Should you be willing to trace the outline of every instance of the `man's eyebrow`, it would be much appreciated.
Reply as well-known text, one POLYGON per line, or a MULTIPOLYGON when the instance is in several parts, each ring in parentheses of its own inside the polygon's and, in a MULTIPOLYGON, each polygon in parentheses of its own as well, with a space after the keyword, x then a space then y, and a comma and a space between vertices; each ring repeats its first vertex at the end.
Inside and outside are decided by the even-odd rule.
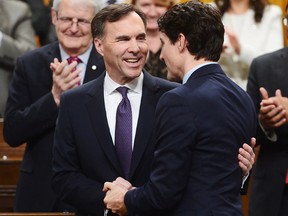
POLYGON ((146 33, 141 33, 136 37, 146 37, 146 33))
POLYGON ((122 35, 118 36, 114 39, 119 40, 125 40, 130 39, 130 37, 126 35, 122 35))

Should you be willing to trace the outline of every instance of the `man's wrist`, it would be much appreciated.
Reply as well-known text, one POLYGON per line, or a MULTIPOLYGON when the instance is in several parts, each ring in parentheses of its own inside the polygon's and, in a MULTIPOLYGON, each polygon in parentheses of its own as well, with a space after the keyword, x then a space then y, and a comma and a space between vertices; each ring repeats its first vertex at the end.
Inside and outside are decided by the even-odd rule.
POLYGON ((269 130, 265 129, 259 120, 259 125, 264 134, 266 135, 267 139, 268 139, 273 142, 276 142, 277 140, 277 135, 273 129, 269 130))

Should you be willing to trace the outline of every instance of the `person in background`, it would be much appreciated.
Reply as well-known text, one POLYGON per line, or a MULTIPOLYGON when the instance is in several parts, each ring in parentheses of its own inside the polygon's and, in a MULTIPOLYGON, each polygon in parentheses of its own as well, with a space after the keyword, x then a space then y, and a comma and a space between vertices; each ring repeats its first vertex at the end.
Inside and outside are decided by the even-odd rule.
POLYGON ((35 33, 32 26, 31 21, 31 12, 28 5, 22 2, 17 0, 13 0, 7 1, 2 0, 0 3, 0 69, 0 118, 4 118, 4 113, 6 101, 8 96, 8 92, 9 86, 11 80, 14 67, 16 62, 16 58, 26 52, 36 48, 35 33))
POLYGON ((37 36, 38 42, 38 46, 42 46, 48 44, 57 40, 56 33, 53 25, 51 19, 51 12, 52 0, 21 0, 26 2, 30 7, 32 12, 32 25, 35 30, 35 32, 37 36))
POLYGON ((161 46, 160 35, 157 22, 158 18, 166 12, 169 8, 175 4, 175 1, 171 0, 132 0, 131 3, 143 11, 146 17, 147 21, 147 29, 146 27, 147 35, 147 42, 149 45, 149 52, 147 61, 144 67, 147 71, 149 71, 152 75, 166 79, 172 80, 176 81, 171 77, 167 77, 167 69, 165 63, 159 58, 161 50, 161 46))
POLYGON ((268 4, 266 0, 214 0, 221 13, 223 22, 225 27, 225 33, 224 48, 219 62, 226 74, 241 87, 246 90, 248 76, 248 72, 252 59, 262 54, 274 51, 278 49, 283 48, 284 44, 283 39, 283 32, 281 18, 282 20, 282 13, 281 8, 275 5, 268 4))
POLYGON ((107 192, 104 201, 106 208, 120 215, 146 215, 150 214, 157 215, 158 211, 166 211, 164 215, 194 216, 223 215, 243 216, 240 192, 242 175, 237 162, 237 153, 243 142, 249 142, 256 132, 257 121, 255 109, 251 99, 247 93, 227 77, 217 62, 221 55, 224 37, 224 28, 219 11, 212 5, 194 1, 175 5, 164 14, 158 21, 162 46, 160 57, 166 63, 168 71, 183 81, 183 85, 169 91, 162 95, 158 102, 155 112, 156 119, 154 128, 157 141, 154 160, 149 178, 145 185, 138 187, 120 178, 112 182, 105 182, 103 190, 107 192))
MULTIPOLYGON (((105 194, 102 190, 105 181, 113 181, 116 177, 121 176, 132 182, 136 186, 141 186, 148 180, 155 147, 155 137, 153 133, 153 126, 156 116, 155 111, 157 103, 162 94, 179 85, 151 75, 143 68, 147 60, 148 46, 146 35, 146 21, 145 16, 137 7, 127 4, 114 4, 106 7, 97 13, 92 22, 92 32, 96 49, 103 57, 107 71, 97 79, 77 88, 62 94, 61 103, 55 134, 53 157, 53 166, 54 174, 52 184, 55 191, 61 198, 77 209, 77 215, 104 215, 114 215, 110 212, 106 212, 103 202, 105 194), (117 117, 120 110, 128 110, 130 115, 125 118, 127 125, 118 127, 121 122, 117 117), (129 132, 127 136, 128 143, 120 142, 121 136, 129 132), (128 105, 128 109, 121 108, 117 109, 118 105, 128 105), (120 133, 121 128, 125 128, 124 132, 120 133), (121 89, 127 92, 121 93, 121 89), (127 152, 121 152, 125 148, 127 152), (122 144, 127 144, 124 148, 122 144)), ((239 153, 240 165, 245 175, 250 170, 253 163, 254 154, 251 148, 246 143, 239 153)), ((237 154, 234 159, 237 161, 237 154)))
POLYGON ((70 210, 70 207, 60 202, 56 195, 53 191, 51 186, 52 172, 52 150, 55 126, 60 102, 60 95, 62 92, 97 78, 105 69, 102 57, 93 47, 90 23, 98 10, 97 0, 54 0, 52 11, 52 21, 55 26, 57 37, 59 42, 55 42, 34 50, 23 55, 18 58, 14 72, 12 82, 10 86, 5 115, 3 133, 5 141, 13 148, 26 143, 26 147, 21 166, 20 175, 16 191, 16 196, 14 210, 18 212, 46 212, 70 210), (58 70, 54 70, 53 64, 59 65, 58 70), (68 65, 68 61, 73 63, 68 65))
MULTIPOLYGON (((257 162, 251 176, 252 178, 250 194, 249 212, 249 216, 288 216, 288 124, 288 91, 287 87, 288 83, 288 47, 276 51, 256 58, 252 62, 248 79, 247 91, 251 96, 254 102, 256 108, 259 112, 259 122, 257 138, 257 142, 260 146, 257 162)), ((286 13, 284 18, 286 31, 288 31, 287 23, 288 9, 286 5, 286 13)))

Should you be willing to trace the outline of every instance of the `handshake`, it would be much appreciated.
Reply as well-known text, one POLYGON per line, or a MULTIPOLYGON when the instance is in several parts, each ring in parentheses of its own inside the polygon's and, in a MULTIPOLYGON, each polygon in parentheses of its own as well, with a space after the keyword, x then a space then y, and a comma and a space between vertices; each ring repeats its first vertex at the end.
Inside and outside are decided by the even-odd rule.
POLYGON ((134 189, 136 188, 131 185, 131 183, 124 179, 120 177, 118 177, 115 181, 111 182, 105 182, 103 189, 104 192, 106 192, 106 195, 104 199, 104 203, 106 207, 106 213, 109 210, 113 211, 112 212, 122 216, 127 214, 127 209, 124 202, 124 198, 127 191, 134 189))

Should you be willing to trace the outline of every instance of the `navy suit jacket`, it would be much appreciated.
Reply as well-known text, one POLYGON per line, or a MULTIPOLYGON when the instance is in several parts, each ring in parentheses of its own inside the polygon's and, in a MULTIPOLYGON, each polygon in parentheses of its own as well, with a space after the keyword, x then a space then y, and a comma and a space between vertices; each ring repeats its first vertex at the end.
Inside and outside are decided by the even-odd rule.
MULTIPOLYGON (((78 88, 64 93, 61 98, 61 103, 55 135, 53 157, 54 155, 53 167, 55 174, 53 178, 53 188, 64 200, 76 207, 78 215, 103 215, 104 209, 103 201, 105 194, 102 190, 103 186, 106 181, 112 181, 120 176, 125 176, 121 169, 120 164, 115 151, 106 116, 103 88, 104 74, 101 77, 78 88)), ((174 87, 178 84, 169 81, 151 76, 148 72, 144 72, 143 90, 132 158, 129 179, 134 186, 141 186, 147 181, 149 174, 153 157, 155 138, 152 133, 155 119, 155 111, 156 105, 161 95, 174 87)))
POLYGON ((237 153, 244 142, 249 143, 251 137, 255 135, 257 122, 255 109, 249 95, 227 77, 217 63, 200 67, 192 74, 187 83, 164 94, 159 101, 156 111, 156 123, 155 130, 157 142, 150 180, 142 187, 128 192, 125 197, 125 203, 130 214, 135 215, 144 215, 156 209, 168 209, 165 215, 194 216, 206 216, 215 215, 238 216, 242 215, 242 209, 240 191, 242 176, 242 172, 238 164, 237 153))
MULTIPOLYGON (((257 144, 261 145, 256 163, 252 172, 252 177, 251 192, 249 210, 249 215, 254 216, 262 216, 275 215, 275 212, 278 212, 283 198, 284 191, 286 187, 284 183, 287 169, 288 169, 288 127, 286 123, 280 127, 273 129, 277 136, 277 141, 273 142, 267 138, 259 126, 257 134, 257 144)), ((250 94, 258 113, 260 107, 260 103, 262 99, 259 91, 259 87, 263 87, 267 90, 270 97, 274 96, 277 89, 280 89, 283 96, 288 98, 288 77, 287 73, 288 63, 288 47, 274 52, 260 56, 254 59, 251 65, 248 79, 247 92, 250 94)))
MULTIPOLYGON (((51 93, 52 85, 52 72, 50 69, 50 64, 56 56, 61 61, 60 55, 59 44, 56 42, 34 50, 18 58, 11 85, 10 84, 9 94, 4 121, 4 137, 7 143, 12 147, 16 147, 26 142, 26 149, 22 160, 20 178, 17 187, 16 196, 15 211, 22 212, 47 212, 62 209, 54 209, 53 205, 57 205, 57 201, 56 196, 51 187, 52 171, 52 148, 56 121, 58 114, 58 108, 55 103, 51 93)), ((102 58, 93 47, 88 62, 84 80, 86 82, 96 78, 105 71, 104 63, 102 58), (97 69, 92 71, 92 65, 96 65, 97 69)))

